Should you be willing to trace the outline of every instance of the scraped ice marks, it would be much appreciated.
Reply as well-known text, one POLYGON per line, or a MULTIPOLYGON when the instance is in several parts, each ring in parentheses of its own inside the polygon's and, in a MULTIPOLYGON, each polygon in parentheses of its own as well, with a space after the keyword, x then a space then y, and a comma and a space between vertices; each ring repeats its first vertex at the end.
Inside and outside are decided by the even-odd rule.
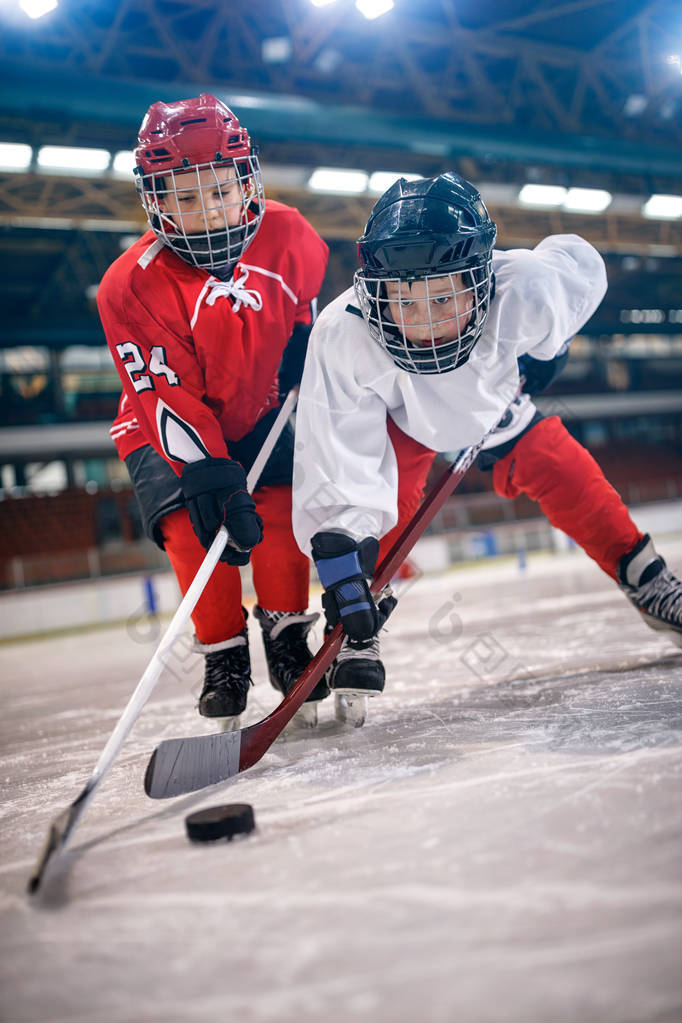
POLYGON ((614 675, 596 672, 591 678, 589 686, 582 685, 565 691, 561 716, 552 722, 548 749, 579 753, 627 753, 635 750, 679 747, 682 743, 682 689, 661 671, 659 666, 628 670, 614 675))

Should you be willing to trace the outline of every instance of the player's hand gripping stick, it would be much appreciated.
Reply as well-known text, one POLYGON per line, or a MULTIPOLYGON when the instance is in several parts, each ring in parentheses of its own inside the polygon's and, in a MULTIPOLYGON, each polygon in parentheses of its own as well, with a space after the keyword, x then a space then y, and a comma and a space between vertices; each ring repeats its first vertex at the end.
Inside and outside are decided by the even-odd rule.
POLYGON ((398 601, 391 595, 385 595, 376 603, 370 591, 369 582, 375 569, 379 548, 378 541, 373 537, 368 537, 358 543, 344 532, 318 532, 312 539, 312 552, 320 580, 325 590, 322 601, 328 624, 332 628, 340 621, 352 647, 361 648, 367 645, 383 626, 398 601))

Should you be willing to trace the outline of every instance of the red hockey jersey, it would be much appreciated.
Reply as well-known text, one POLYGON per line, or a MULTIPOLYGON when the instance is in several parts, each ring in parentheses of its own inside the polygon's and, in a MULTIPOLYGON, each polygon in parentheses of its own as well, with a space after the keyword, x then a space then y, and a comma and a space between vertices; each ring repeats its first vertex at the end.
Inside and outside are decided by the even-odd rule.
POLYGON ((297 210, 269 200, 260 228, 229 281, 223 281, 185 263, 149 231, 116 260, 107 271, 98 289, 97 302, 107 341, 125 389, 111 433, 121 459, 148 442, 180 472, 184 463, 206 456, 224 457, 229 451, 229 442, 241 439, 278 401, 278 368, 295 324, 311 323, 312 310, 324 276, 329 251, 325 243, 297 210))

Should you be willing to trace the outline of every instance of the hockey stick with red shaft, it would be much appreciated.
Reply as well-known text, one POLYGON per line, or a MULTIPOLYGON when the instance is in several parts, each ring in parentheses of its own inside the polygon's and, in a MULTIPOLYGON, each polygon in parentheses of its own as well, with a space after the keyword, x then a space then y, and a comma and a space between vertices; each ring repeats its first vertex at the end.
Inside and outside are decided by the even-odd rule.
MULTIPOLYGON (((168 798, 199 790, 227 779, 247 769, 260 760, 331 665, 340 650, 344 633, 338 623, 325 640, 315 656, 283 700, 267 717, 252 725, 235 731, 162 741, 152 754, 145 773, 145 793, 152 798, 168 798)), ((375 598, 388 585, 407 555, 462 479, 495 426, 477 444, 462 451, 443 474, 375 571, 370 589, 375 598)))
MULTIPOLYGON (((31 895, 38 890, 49 862, 59 850, 64 848, 97 787, 110 768, 158 681, 173 647, 186 625, 228 541, 228 532, 222 525, 186 593, 101 754, 92 775, 76 800, 51 822, 36 868, 28 881, 28 891, 31 895)), ((247 476, 247 491, 252 492, 296 404, 299 388, 294 386, 287 396, 247 476)))

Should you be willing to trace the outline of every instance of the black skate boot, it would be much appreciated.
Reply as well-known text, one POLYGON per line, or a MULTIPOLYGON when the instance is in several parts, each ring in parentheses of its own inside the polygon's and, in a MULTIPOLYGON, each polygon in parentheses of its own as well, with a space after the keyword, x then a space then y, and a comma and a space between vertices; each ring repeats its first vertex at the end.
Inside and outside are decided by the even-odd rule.
POLYGON ((247 626, 237 636, 219 643, 209 645, 197 644, 196 648, 205 655, 206 660, 203 689, 199 701, 199 713, 203 716, 211 718, 222 718, 222 731, 230 731, 239 728, 239 716, 245 710, 249 686, 252 684, 251 676, 247 626))
POLYGON ((618 576, 620 587, 648 625, 655 630, 667 632, 673 642, 682 648, 682 583, 667 567, 663 558, 658 555, 648 533, 631 552, 621 558, 618 567, 618 576))
POLYGON ((351 647, 345 639, 338 655, 328 673, 328 684, 331 691, 335 693, 335 712, 338 720, 351 723, 359 728, 364 723, 368 709, 368 698, 383 693, 385 681, 385 669, 380 657, 379 637, 375 636, 363 649, 351 647))
MULTIPOLYGON (((275 689, 286 695, 313 658, 307 644, 307 637, 319 614, 269 611, 256 605, 253 616, 260 622, 270 681, 275 689)), ((324 677, 318 683, 294 717, 296 724, 313 728, 317 723, 317 703, 328 695, 329 691, 324 677)))

